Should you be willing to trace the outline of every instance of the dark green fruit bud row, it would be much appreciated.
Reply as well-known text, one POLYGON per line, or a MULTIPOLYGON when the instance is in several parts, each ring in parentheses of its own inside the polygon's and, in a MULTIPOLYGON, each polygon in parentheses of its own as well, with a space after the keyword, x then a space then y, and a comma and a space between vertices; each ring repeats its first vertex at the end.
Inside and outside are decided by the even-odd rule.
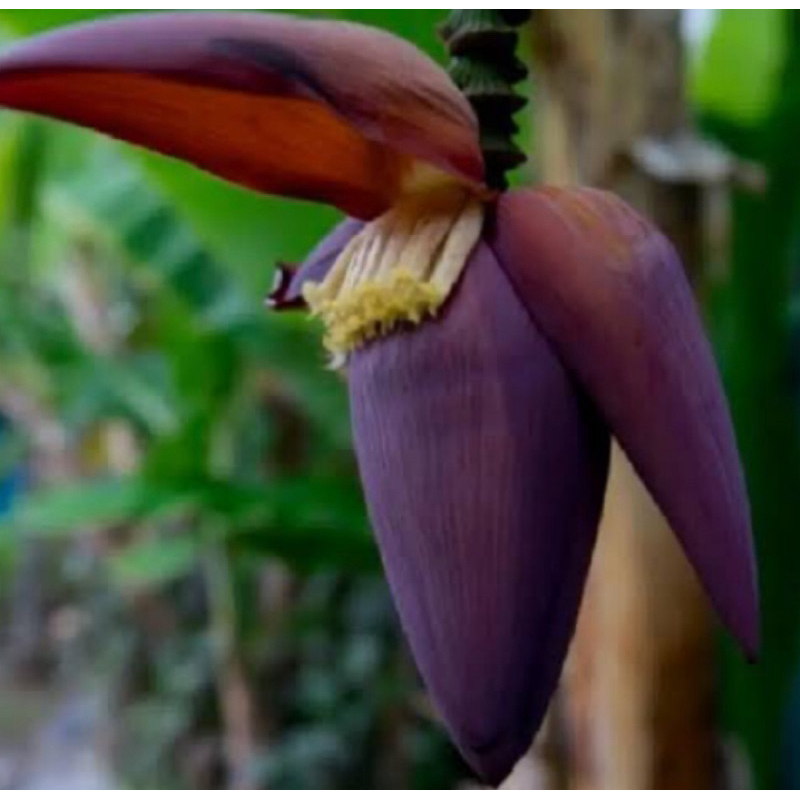
POLYGON ((517 27, 526 23, 530 19, 531 11, 507 10, 454 10, 440 28, 440 33, 452 58, 449 71, 455 83, 463 92, 475 110, 480 127, 481 143, 487 168, 487 181, 492 188, 502 189, 507 187, 506 173, 525 162, 526 157, 513 140, 519 129, 512 117, 525 106, 526 100, 513 88, 527 77, 528 70, 516 54, 518 39, 517 27))

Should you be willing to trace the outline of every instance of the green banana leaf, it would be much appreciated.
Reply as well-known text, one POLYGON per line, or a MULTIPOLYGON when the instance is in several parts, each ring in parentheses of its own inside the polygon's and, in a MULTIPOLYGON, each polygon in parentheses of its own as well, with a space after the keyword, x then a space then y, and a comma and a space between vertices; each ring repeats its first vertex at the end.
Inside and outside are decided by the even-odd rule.
POLYGON ((800 15, 796 12, 761 10, 725 11, 721 15, 695 89, 705 127, 738 155, 757 159, 766 167, 768 186, 764 193, 736 190, 733 205, 734 242, 730 278, 718 305, 718 339, 748 479, 760 567, 764 639, 762 656, 757 666, 745 665, 729 645, 725 649, 723 709, 730 727, 747 747, 760 788, 779 786, 779 739, 788 711, 791 686, 797 672, 800 637, 800 583, 797 578, 800 559, 800 458, 797 387, 791 377, 797 370, 790 326, 793 260, 800 237, 800 163, 797 146, 800 129, 800 15))

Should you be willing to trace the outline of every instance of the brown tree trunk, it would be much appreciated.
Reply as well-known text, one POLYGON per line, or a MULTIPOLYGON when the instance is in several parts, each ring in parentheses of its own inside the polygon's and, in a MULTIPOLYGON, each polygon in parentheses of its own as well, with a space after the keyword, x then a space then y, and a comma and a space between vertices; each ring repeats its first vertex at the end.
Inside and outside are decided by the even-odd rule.
MULTIPOLYGON (((576 636, 563 681, 560 714, 570 785, 577 788, 708 788, 715 783, 715 740, 713 722, 713 651, 710 614, 695 577, 664 520, 619 449, 615 451, 604 519, 576 636)), ((535 23, 537 154, 541 180, 551 183, 585 183, 612 189, 650 216, 674 240, 695 278, 705 261, 707 191, 681 165, 681 145, 691 141, 686 132, 687 115, 683 94, 683 60, 678 11, 579 10, 537 12, 535 23), (659 168, 649 169, 651 152, 679 164, 667 184, 658 179, 659 168)))

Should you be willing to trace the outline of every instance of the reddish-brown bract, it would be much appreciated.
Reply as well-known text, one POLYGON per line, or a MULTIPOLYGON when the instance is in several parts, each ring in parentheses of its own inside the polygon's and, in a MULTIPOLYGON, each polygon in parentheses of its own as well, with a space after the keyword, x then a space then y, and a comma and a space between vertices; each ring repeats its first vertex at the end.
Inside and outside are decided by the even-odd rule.
POLYGON ((482 181, 483 167, 473 111, 444 72, 422 52, 396 37, 355 24, 322 22, 262 14, 216 14, 156 14, 107 20, 68 28, 13 47, 0 58, 0 104, 74 122, 188 161, 232 181, 264 192, 327 202, 363 219, 375 216, 390 206, 415 158, 476 185, 482 181))

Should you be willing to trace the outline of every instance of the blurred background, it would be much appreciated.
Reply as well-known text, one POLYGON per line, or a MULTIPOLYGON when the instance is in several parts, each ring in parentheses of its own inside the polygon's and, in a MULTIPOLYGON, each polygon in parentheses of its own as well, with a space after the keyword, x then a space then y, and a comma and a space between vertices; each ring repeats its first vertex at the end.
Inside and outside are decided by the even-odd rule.
MULTIPOLYGON (((179 164, 75 129, 0 110, 0 716, 0 788, 452 788, 470 785, 471 777, 438 728, 400 636, 367 524, 354 468, 343 385, 324 365, 318 333, 301 315, 268 315, 263 306, 277 261, 299 260, 337 218, 322 208, 250 195, 179 164)), ((719 629, 667 528, 622 458, 616 458, 598 553, 565 679, 542 735, 511 781, 516 786, 615 788, 800 787, 800 64, 800 16, 791 10, 731 11, 538 11, 520 38, 533 68, 530 105, 520 116, 522 143, 534 156, 515 181, 585 181, 615 189, 656 219, 682 250, 712 334, 731 398, 751 493, 763 589, 765 649, 759 665, 747 665, 719 629)), ((436 32, 444 10, 316 12, 387 27, 443 60, 436 32)), ((0 10, 1 40, 112 12, 102 10, 0 10)))

